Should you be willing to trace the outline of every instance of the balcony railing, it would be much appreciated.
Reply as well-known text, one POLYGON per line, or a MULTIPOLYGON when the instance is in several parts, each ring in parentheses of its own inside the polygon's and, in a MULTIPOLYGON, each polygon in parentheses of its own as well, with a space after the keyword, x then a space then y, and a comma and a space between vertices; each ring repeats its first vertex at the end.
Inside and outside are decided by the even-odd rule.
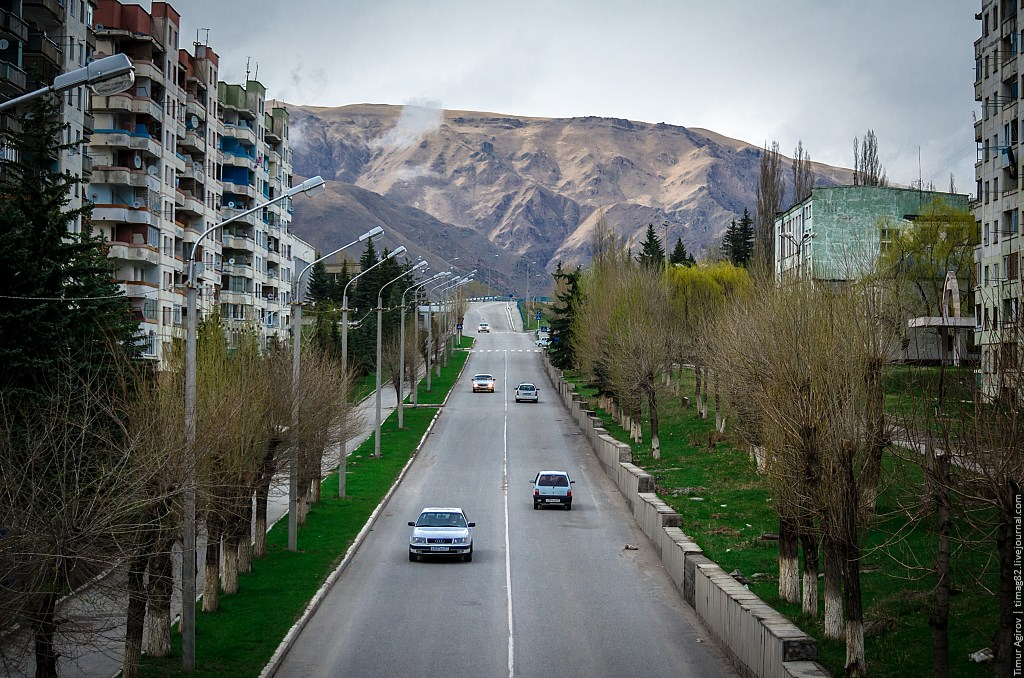
POLYGON ((21 18, 10 12, 5 10, 0 10, 0 31, 4 31, 9 33, 17 39, 23 42, 28 39, 29 27, 28 23, 21 18))

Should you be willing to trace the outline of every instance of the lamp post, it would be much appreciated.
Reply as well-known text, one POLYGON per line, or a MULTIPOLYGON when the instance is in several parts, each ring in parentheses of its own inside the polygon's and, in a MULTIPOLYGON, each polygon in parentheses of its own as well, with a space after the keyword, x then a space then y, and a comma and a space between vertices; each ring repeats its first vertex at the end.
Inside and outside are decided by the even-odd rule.
POLYGON ((49 93, 59 93, 78 86, 85 85, 98 95, 107 96, 122 92, 131 87, 134 82, 134 67, 127 55, 119 53, 95 61, 84 67, 57 76, 51 85, 39 89, 0 103, 0 112, 49 93))
MULTIPOLYGON (((785 238, 791 242, 796 249, 797 263, 797 276, 802 279, 803 275, 803 267, 804 261, 802 254, 804 245, 818 234, 809 231, 803 233, 798 240, 791 235, 786 233, 779 233, 780 237, 785 238)), ((780 277, 782 272, 780 267, 780 277)))
MULTIPOLYGON (((377 226, 362 235, 357 239, 308 264, 292 281, 291 295, 293 334, 292 397, 291 430, 296 432, 299 416, 299 403, 298 394, 299 390, 302 310, 302 302, 298 293, 301 278, 316 264, 332 257, 349 247, 358 243, 363 242, 383 233, 383 229, 377 226)), ((297 551, 297 506, 298 484, 298 445, 293 445, 294 449, 290 467, 288 541, 288 551, 297 551)))
POLYGON ((452 281, 442 281, 427 290, 426 297, 428 306, 427 323, 427 329, 428 333, 427 342, 427 362, 426 366, 427 390, 429 393, 432 388, 431 380, 433 368, 432 364, 433 354, 433 340, 432 336, 433 326, 433 303, 430 298, 430 293, 451 282, 452 281))
POLYGON ((443 287, 441 293, 444 299, 443 323, 446 335, 444 338, 444 347, 443 357, 446 366, 449 354, 454 352, 454 339, 455 311, 454 304, 449 295, 457 288, 472 281, 476 268, 469 274, 443 287), (451 344, 448 343, 450 338, 451 344))
MULTIPOLYGON (((404 389, 405 343, 405 294, 411 290, 422 286, 437 279, 451 275, 450 271, 440 272, 425 280, 415 283, 403 291, 401 298, 400 338, 399 395, 397 407, 398 411, 398 425, 399 429, 404 427, 403 399, 404 389)), ((414 336, 418 338, 418 308, 414 313, 414 336)), ((412 391, 415 403, 416 384, 414 382, 412 391)))
MULTIPOLYGON (((378 266, 406 251, 405 246, 399 246, 385 257, 351 278, 343 290, 342 327, 342 360, 345 382, 348 383, 348 303, 347 290, 353 282, 378 266)), ((339 498, 345 498, 345 472, 347 449, 346 432, 342 437, 340 449, 339 468, 339 498)))
MULTIPOLYGON (((427 265, 427 261, 420 261, 412 267, 409 271, 405 272, 382 285, 379 290, 376 309, 377 315, 376 340, 376 373, 375 377, 376 399, 374 457, 379 458, 381 454, 380 448, 381 428, 381 412, 382 406, 381 379, 382 343, 382 310, 383 292, 386 287, 404 278, 411 273, 427 265)), ((398 394, 398 401, 402 400, 401 389, 398 394)), ((399 371, 402 372, 402 365, 400 360, 399 371)))
POLYGON ((194 615, 195 595, 196 517, 196 477, 195 460, 196 422, 196 381, 197 289, 195 256, 201 242, 214 231, 242 217, 253 213, 267 206, 302 193, 315 195, 325 190, 324 181, 320 176, 316 176, 266 202, 241 212, 203 232, 193 245, 186 261, 188 276, 186 282, 187 323, 186 327, 185 386, 185 422, 186 466, 189 477, 184 494, 184 521, 182 559, 182 617, 181 621, 183 662, 183 671, 190 672, 195 670, 195 619, 194 615))

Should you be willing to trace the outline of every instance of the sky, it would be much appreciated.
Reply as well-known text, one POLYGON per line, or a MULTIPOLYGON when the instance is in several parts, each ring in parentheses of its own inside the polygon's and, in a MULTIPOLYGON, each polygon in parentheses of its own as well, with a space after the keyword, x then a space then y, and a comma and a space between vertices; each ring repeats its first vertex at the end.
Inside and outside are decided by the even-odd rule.
POLYGON ((974 42, 980 35, 978 0, 507 0, 171 0, 181 16, 181 46, 200 39, 221 56, 221 80, 242 83, 248 74, 268 88, 268 97, 295 104, 329 106, 363 103, 402 104, 542 117, 600 116, 702 128, 759 146, 778 142, 781 153, 791 156, 799 141, 814 161, 852 168, 854 139, 875 131, 880 159, 891 183, 907 185, 919 179, 948 191, 952 172, 957 192, 973 193, 976 152, 972 122, 981 105, 974 101, 974 42))

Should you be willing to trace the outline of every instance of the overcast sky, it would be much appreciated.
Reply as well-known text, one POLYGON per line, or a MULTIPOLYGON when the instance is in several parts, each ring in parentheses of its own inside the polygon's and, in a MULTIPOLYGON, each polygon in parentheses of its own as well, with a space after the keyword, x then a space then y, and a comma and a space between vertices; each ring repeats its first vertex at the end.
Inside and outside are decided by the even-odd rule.
POLYGON ((704 128, 760 146, 775 139, 789 156, 799 140, 814 160, 852 168, 853 140, 873 128, 878 139, 880 158, 892 183, 908 184, 921 176, 946 191, 952 171, 958 192, 973 192, 975 152, 972 113, 981 109, 973 99, 973 43, 980 35, 979 0, 515 0, 172 0, 171 5, 182 14, 181 44, 186 47, 198 35, 221 56, 221 79, 242 83, 247 69, 268 88, 268 96, 297 104, 335 106, 356 103, 416 104, 526 116, 565 117, 592 115, 704 128))

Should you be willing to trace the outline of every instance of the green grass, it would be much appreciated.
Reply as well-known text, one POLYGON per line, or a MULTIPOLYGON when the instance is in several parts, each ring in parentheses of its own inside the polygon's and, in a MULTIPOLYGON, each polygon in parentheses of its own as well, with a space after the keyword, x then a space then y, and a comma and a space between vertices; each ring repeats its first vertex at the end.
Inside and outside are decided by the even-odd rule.
MULTIPOLYGON (((750 584, 751 590, 819 641, 820 662, 835 675, 843 675, 845 644, 825 639, 821 621, 803 616, 799 605, 785 604, 778 596, 778 542, 757 539, 763 533, 778 533, 778 522, 771 505, 771 496, 748 455, 730 439, 718 440, 714 432, 714 416, 700 420, 694 407, 683 410, 669 393, 659 393, 661 459, 653 459, 645 419, 644 444, 634 447, 634 462, 655 477, 658 495, 682 515, 684 531, 704 549, 705 555, 729 572, 738 569, 744 576, 767 575, 768 579, 750 584)), ((923 485, 919 466, 888 455, 884 463, 885 485, 878 501, 878 516, 865 538, 862 583, 866 622, 878 621, 884 630, 866 636, 866 656, 871 676, 916 676, 931 673, 931 632, 927 622, 934 577, 928 570, 935 561, 936 540, 929 521, 911 522, 898 507, 916 501, 923 485), (918 569, 905 568, 900 562, 917 562, 918 569)), ((950 660, 952 676, 991 676, 991 668, 968 661, 968 654, 989 646, 997 621, 998 607, 994 597, 986 592, 996 585, 994 572, 984 570, 985 559, 994 556, 994 544, 983 540, 979 547, 961 552, 954 561, 954 588, 962 592, 952 597, 950 624, 950 660)), ((628 435, 604 412, 597 411, 612 437, 630 444, 628 435)), ((693 394, 693 373, 684 371, 683 394, 693 394)), ((584 398, 595 393, 569 374, 584 398)), ((823 590, 819 590, 819 607, 823 606, 823 590)))
MULTIPOLYGON (((287 550, 287 520, 281 519, 268 533, 267 556, 253 562, 253 572, 239 575, 239 593, 220 596, 220 609, 215 613, 203 613, 199 604, 196 613, 196 676, 257 676, 313 596, 341 560, 344 554, 411 456, 436 412, 434 408, 405 410, 405 429, 398 430, 394 412, 381 426, 381 458, 373 459, 374 437, 369 438, 349 457, 345 499, 338 499, 337 472, 323 480, 321 502, 313 506, 297 536, 299 550, 294 553, 287 550)), ((176 631, 172 636, 172 656, 165 658, 143 657, 142 674, 146 676, 175 676, 181 674, 181 637, 176 631)), ((468 354, 458 350, 439 378, 433 382, 433 395, 439 395, 443 388, 450 388, 468 354)))
MULTIPOLYGON (((427 390, 425 378, 419 382, 417 389, 417 402, 421 405, 440 405, 449 393, 469 356, 468 350, 455 350, 451 356, 447 367, 443 368, 440 376, 434 374, 431 379, 431 390, 427 390)), ((470 337, 463 336, 460 348, 465 349, 471 348, 474 340, 470 337)), ((408 396, 405 402, 411 402, 408 396)))

